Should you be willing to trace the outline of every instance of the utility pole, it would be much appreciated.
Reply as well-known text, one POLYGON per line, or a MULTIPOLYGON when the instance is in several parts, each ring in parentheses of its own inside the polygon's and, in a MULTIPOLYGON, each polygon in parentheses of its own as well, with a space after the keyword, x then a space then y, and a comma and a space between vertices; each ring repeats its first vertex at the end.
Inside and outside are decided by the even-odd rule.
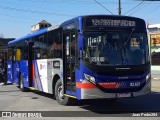
POLYGON ((118 15, 121 15, 121 0, 119 0, 118 3, 118 15))

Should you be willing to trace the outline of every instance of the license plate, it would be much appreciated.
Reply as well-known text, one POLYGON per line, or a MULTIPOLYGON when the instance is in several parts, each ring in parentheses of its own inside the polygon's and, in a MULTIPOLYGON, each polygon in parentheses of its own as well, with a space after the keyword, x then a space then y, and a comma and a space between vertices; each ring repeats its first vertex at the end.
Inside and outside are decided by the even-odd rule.
POLYGON ((131 93, 118 93, 117 96, 118 98, 131 97, 131 93))

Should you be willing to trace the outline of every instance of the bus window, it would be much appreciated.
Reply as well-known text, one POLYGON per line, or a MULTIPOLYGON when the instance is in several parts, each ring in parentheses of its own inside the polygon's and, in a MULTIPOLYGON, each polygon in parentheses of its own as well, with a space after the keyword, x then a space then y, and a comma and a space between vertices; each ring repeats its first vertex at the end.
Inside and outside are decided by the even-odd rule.
POLYGON ((59 31, 53 31, 55 32, 51 32, 49 35, 49 37, 48 41, 50 48, 49 46, 48 53, 48 57, 51 58, 62 58, 62 40, 60 39, 60 35, 59 31))
POLYGON ((39 42, 44 42, 44 35, 40 36, 39 37, 39 42))
POLYGON ((16 49, 16 60, 21 60, 21 50, 20 49, 16 49))

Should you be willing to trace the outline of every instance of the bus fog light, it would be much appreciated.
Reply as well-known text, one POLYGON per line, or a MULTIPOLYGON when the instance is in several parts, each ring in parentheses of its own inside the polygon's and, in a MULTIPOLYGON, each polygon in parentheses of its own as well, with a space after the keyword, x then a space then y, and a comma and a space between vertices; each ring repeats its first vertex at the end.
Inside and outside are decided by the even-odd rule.
POLYGON ((94 77, 84 73, 84 75, 85 79, 93 83, 94 85, 95 83, 95 78, 94 77))

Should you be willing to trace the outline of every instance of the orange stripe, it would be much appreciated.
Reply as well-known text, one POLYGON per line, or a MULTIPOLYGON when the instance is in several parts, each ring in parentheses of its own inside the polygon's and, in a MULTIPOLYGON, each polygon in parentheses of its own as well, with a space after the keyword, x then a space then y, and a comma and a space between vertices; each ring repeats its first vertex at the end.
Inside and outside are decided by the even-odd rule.
POLYGON ((77 88, 90 89, 97 88, 94 84, 90 83, 82 83, 76 82, 76 86, 77 88))
POLYGON ((34 86, 32 87, 35 87, 36 82, 35 81, 36 79, 34 75, 35 75, 34 63, 33 65, 32 63, 32 77, 34 78, 32 78, 34 82, 34 86))
MULTIPOLYGON (((97 88, 94 84, 90 83, 84 83, 76 82, 76 86, 77 88, 90 89, 97 88)), ((104 88, 108 89, 107 88, 109 89, 114 88, 115 88, 117 84, 117 82, 113 82, 109 83, 97 83, 104 88)))
POLYGON ((111 88, 115 88, 117 84, 117 82, 112 82, 108 83, 97 83, 100 85, 105 88, 109 88, 107 89, 111 88))

